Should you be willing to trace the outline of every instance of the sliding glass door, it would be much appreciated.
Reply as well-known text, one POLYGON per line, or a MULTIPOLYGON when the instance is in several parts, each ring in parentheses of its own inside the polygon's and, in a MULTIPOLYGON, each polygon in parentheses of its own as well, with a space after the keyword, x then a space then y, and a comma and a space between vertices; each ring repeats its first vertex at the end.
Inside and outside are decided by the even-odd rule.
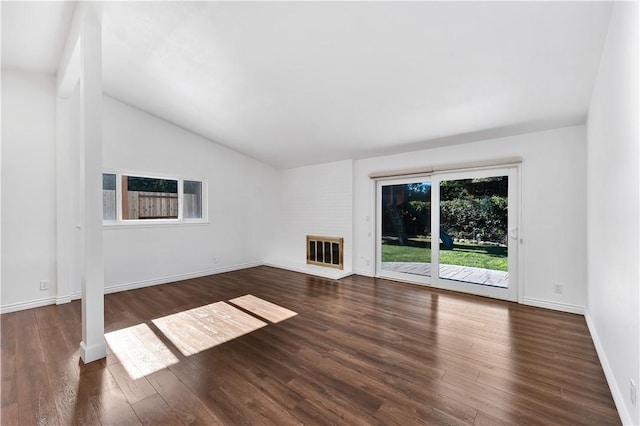
POLYGON ((467 171, 452 173, 437 173, 419 178, 378 181, 378 276, 436 286, 441 288, 508 300, 517 300, 518 198, 518 167, 467 171))
POLYGON ((438 271, 437 287, 513 301, 517 300, 518 196, 517 168, 509 168, 469 171, 435 175, 433 196, 437 201, 438 208, 433 217, 435 227, 439 229, 443 243, 434 249, 433 257, 437 257, 438 271))

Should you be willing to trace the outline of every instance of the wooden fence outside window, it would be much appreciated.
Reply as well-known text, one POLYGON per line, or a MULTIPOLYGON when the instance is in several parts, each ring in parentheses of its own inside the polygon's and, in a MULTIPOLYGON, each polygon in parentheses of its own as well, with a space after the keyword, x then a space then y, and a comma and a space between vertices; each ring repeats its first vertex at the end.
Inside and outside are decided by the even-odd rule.
MULTIPOLYGON (((172 193, 146 192, 138 191, 127 191, 127 197, 123 201, 123 220, 152 219, 174 219, 178 218, 178 193, 172 193)), ((198 194, 183 194, 183 218, 200 218, 202 214, 201 200, 198 194)), ((107 220, 116 220, 116 198, 114 190, 103 190, 103 217, 107 220)))

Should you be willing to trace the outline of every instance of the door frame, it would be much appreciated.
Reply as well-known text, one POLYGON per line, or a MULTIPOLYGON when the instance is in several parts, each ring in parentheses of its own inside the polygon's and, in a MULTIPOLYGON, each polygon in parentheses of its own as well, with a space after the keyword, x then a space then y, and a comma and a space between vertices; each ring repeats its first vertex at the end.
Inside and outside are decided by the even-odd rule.
POLYGON ((375 179, 375 233, 376 237, 374 242, 375 264, 375 276, 380 278, 389 279, 434 287, 442 289, 522 303, 523 293, 523 280, 522 219, 521 172, 519 163, 443 171, 439 172, 387 177, 375 179), (508 211, 508 230, 509 234, 508 255, 509 288, 506 289, 439 278, 439 253, 440 211, 439 206, 440 184, 441 180, 451 180, 491 176, 508 176, 509 180, 508 195, 509 200, 508 211), (422 182, 431 181, 431 231, 432 241, 438 241, 438 244, 431 244, 431 277, 381 270, 382 206, 382 186, 400 184, 422 182))

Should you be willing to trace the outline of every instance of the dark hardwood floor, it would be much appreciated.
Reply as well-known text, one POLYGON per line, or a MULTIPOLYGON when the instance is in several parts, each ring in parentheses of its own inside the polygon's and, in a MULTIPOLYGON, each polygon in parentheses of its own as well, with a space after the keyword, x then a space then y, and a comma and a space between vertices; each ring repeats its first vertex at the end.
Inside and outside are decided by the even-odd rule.
MULTIPOLYGON (((347 424, 351 425, 478 424, 482 425, 525 424, 605 425, 621 424, 583 317, 483 298, 358 276, 333 281, 265 267, 250 269, 105 296, 105 331, 126 340, 117 349, 133 351, 128 355, 117 354, 110 347, 107 358, 84 366, 79 360, 79 343, 81 339, 80 301, 1 315, 2 425, 71 424, 230 424, 347 424), (186 355, 180 345, 190 338, 194 344, 203 344, 202 324, 189 326, 190 318, 196 318, 204 311, 191 309, 223 301, 237 311, 229 300, 249 294, 291 310, 298 314, 275 323, 263 319, 265 326, 213 347, 186 355), (152 320, 166 317, 183 328, 170 338, 152 320), (129 363, 147 363, 153 372, 129 363)), ((213 309, 214 320, 237 331, 246 323, 213 309)), ((229 337, 210 329, 221 341, 229 337)))

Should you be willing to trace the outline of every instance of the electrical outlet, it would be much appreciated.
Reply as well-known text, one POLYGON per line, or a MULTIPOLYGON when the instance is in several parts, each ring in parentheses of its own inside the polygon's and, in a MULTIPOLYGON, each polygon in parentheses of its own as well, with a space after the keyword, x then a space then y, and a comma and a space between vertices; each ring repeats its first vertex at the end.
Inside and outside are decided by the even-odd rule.
POLYGON ((563 285, 558 283, 554 283, 553 287, 554 291, 554 293, 558 294, 562 294, 563 292, 563 285))
POLYGON ((630 381, 630 398, 632 405, 636 406, 636 401, 637 395, 636 390, 636 386, 632 378, 630 381))
POLYGON ((41 280, 40 283, 40 289, 41 291, 48 290, 49 288, 49 282, 46 280, 41 280))

